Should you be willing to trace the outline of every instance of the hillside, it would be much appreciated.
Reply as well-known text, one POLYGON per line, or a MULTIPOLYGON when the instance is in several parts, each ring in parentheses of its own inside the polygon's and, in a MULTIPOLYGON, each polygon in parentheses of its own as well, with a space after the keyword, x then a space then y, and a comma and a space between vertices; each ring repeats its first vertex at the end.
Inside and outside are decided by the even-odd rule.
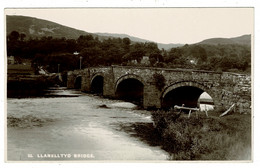
POLYGON ((54 38, 60 38, 65 37, 68 39, 75 39, 79 37, 80 35, 84 35, 89 34, 89 33, 75 29, 68 27, 52 22, 36 18, 21 16, 6 16, 6 26, 7 34, 9 34, 13 31, 16 31, 20 33, 24 33, 26 36, 26 38, 39 38, 45 36, 51 36, 54 38))
MULTIPOLYGON (((64 37, 68 39, 76 39, 81 35, 91 34, 95 37, 99 37, 100 40, 102 40, 110 38, 123 38, 128 37, 131 41, 136 42, 151 42, 151 41, 131 36, 124 34, 101 33, 90 33, 72 28, 65 26, 49 21, 41 19, 31 17, 21 16, 6 16, 6 26, 7 34, 9 34, 13 31, 16 31, 20 33, 24 33, 25 34, 27 39, 32 38, 40 38, 44 36, 51 36, 54 38, 60 38, 64 37)), ((159 50, 160 49, 164 48, 166 50, 175 47, 183 46, 183 44, 166 44, 158 43, 159 50)))
POLYGON ((202 42, 196 43, 199 44, 206 44, 210 45, 227 44, 235 44, 246 45, 250 46, 251 44, 251 35, 245 35, 241 36, 233 38, 214 38, 203 40, 202 42))
POLYGON ((128 38, 132 41, 144 43, 148 41, 149 40, 146 40, 132 36, 125 34, 108 33, 94 33, 97 35, 102 36, 108 38, 128 38))
MULTIPOLYGON (((6 16, 6 26, 7 34, 10 34, 13 30, 25 34, 27 39, 32 38, 40 38, 44 36, 51 36, 54 38, 60 38, 64 37, 68 39, 77 39, 80 35, 84 35, 91 34, 95 37, 97 37, 101 40, 112 38, 123 38, 128 37, 131 41, 144 43, 145 42, 153 42, 148 40, 135 37, 126 34, 104 33, 89 33, 82 30, 79 30, 62 25, 49 21, 41 19, 31 17, 23 16, 6 16)), ((243 36, 232 38, 213 38, 204 40, 196 44, 218 45, 219 44, 237 44, 246 45, 250 46, 251 42, 251 35, 243 35, 243 36)), ((170 44, 157 43, 159 49, 163 49, 168 50, 172 48, 179 47, 183 46, 185 44, 174 44, 170 43, 170 44)))
MULTIPOLYGON (((108 38, 126 38, 126 37, 130 39, 131 41, 135 42, 139 42, 143 43, 148 42, 154 42, 152 41, 147 40, 132 36, 130 36, 126 34, 118 34, 112 33, 114 34, 110 33, 94 33, 97 35, 108 38)), ((168 50, 172 48, 179 47, 183 46, 185 44, 171 44, 173 43, 167 44, 161 43, 157 43, 159 49, 165 48, 163 49, 168 50)))

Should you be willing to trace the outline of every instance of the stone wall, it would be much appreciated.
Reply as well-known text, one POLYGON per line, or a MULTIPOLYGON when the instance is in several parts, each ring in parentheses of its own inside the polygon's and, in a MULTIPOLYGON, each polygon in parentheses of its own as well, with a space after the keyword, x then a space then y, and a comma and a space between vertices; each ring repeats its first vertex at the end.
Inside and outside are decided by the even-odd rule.
POLYGON ((223 73, 219 89, 222 89, 221 95, 222 97, 222 103, 227 102, 227 106, 223 106, 226 108, 236 102, 235 111, 242 113, 247 113, 251 112, 251 77, 247 75, 236 74, 228 73, 223 73))
POLYGON ((75 81, 78 76, 82 76, 83 72, 83 70, 75 70, 73 71, 69 71, 67 74, 67 88, 70 89, 75 88, 75 81))
POLYGON ((103 95, 107 97, 114 97, 115 95, 117 85, 123 80, 130 78, 134 78, 143 83, 144 87, 143 104, 144 108, 154 107, 159 108, 161 107, 161 101, 164 95, 172 89, 183 86, 191 86, 199 88, 207 92, 213 99, 215 107, 218 111, 223 111, 229 108, 232 104, 236 103, 235 111, 240 112, 251 112, 251 76, 232 73, 220 73, 208 71, 203 71, 179 69, 151 68, 123 66, 112 66, 110 67, 98 67, 68 72, 68 88, 73 88, 73 82, 75 82, 75 78, 80 75, 82 76, 82 91, 90 91, 91 82, 95 76, 99 75, 104 77, 103 95), (159 90, 157 87, 153 76, 155 73, 160 74, 165 78, 165 86, 159 90))

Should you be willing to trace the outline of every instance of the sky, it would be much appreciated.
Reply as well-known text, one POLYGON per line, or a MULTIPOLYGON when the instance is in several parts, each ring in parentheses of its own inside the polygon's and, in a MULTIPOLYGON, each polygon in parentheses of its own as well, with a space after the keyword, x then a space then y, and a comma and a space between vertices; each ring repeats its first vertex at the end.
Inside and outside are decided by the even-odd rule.
POLYGON ((92 33, 98 32, 105 33, 111 33, 126 34, 148 40, 160 43, 175 43, 190 44, 199 42, 205 39, 219 37, 227 38, 240 36, 246 34, 253 34, 254 30, 254 8, 44 8, 36 9, 5 9, 5 15, 18 15, 29 16, 47 20, 92 33))

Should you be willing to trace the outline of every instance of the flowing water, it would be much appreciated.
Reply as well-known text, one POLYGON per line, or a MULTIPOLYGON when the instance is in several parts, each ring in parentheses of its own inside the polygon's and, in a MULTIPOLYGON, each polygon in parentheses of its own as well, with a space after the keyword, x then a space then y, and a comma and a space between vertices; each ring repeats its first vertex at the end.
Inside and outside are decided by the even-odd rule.
MULTIPOLYGON (((168 154, 158 146, 152 146, 142 140, 136 136, 133 136, 131 131, 128 132, 121 128, 138 123, 152 124, 151 116, 148 111, 142 110, 136 110, 126 104, 121 107, 119 100, 111 100, 88 94, 83 94, 78 91, 62 89, 52 91, 57 97, 25 98, 19 99, 13 98, 7 99, 7 114, 8 118, 7 137, 7 161, 29 161, 82 160, 86 160, 90 161, 97 160, 111 160, 115 161, 119 160, 167 160, 168 154), (63 95, 68 97, 60 97, 63 95)), ((130 127, 127 129, 135 129, 130 127)))

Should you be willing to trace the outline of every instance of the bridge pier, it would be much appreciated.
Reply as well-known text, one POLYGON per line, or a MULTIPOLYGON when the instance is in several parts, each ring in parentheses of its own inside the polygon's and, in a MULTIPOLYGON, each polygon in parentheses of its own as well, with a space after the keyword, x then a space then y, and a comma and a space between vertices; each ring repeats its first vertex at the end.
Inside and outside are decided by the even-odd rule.
POLYGON ((90 85, 91 87, 90 78, 90 73, 88 69, 84 69, 82 72, 81 70, 82 74, 82 80, 81 87, 81 91, 86 92, 90 92, 90 85))
POLYGON ((143 105, 143 106, 145 109, 152 108, 161 108, 160 91, 157 89, 155 85, 148 85, 144 86, 143 105))
POLYGON ((113 69, 113 67, 111 67, 111 69, 110 67, 106 73, 104 73, 104 79, 103 92, 103 96, 105 97, 109 97, 114 98, 115 96, 114 80, 113 69))
POLYGON ((69 71, 67 74, 67 88, 70 89, 71 89, 75 88, 75 80, 76 78, 74 73, 72 72, 74 71, 69 71))

